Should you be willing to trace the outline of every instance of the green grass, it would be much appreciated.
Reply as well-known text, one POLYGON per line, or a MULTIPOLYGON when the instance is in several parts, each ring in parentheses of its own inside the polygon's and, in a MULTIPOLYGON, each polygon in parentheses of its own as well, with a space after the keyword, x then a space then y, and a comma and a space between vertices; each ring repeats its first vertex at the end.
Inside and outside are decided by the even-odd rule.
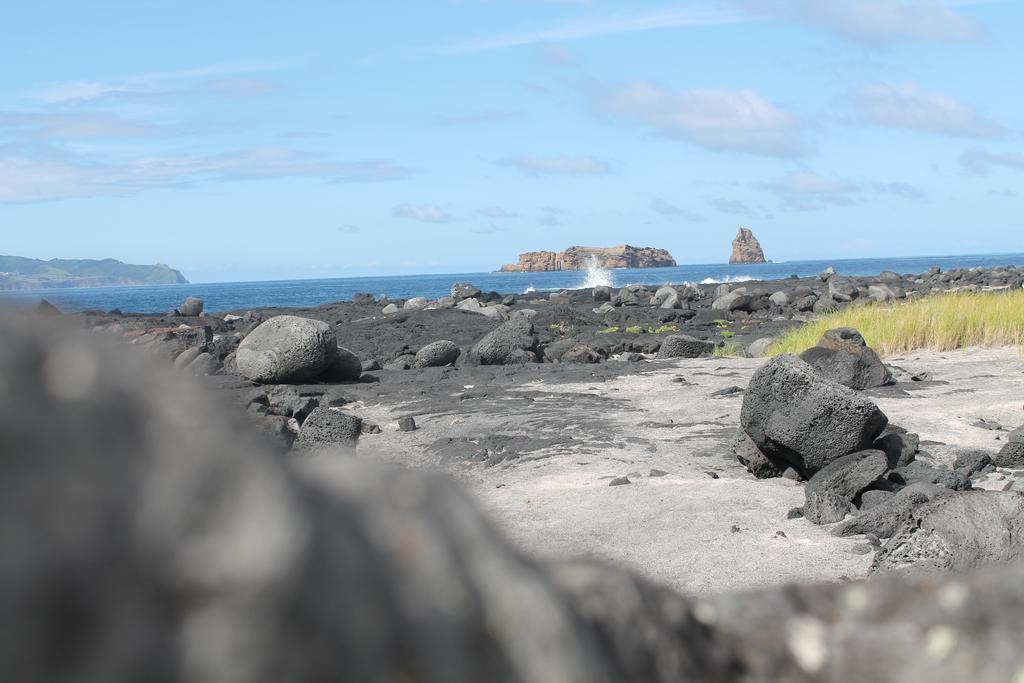
POLYGON ((918 299, 882 304, 856 304, 818 318, 792 330, 768 349, 767 354, 799 353, 817 344, 825 330, 840 327, 853 327, 863 335, 868 345, 884 356, 920 349, 943 351, 971 347, 1024 346, 1024 290, 1009 292, 969 293, 962 292, 934 295, 918 299))
POLYGON ((631 334, 640 334, 644 331, 642 327, 633 325, 635 326, 630 326, 625 329, 625 332, 631 334))
POLYGON ((741 344, 730 342, 721 346, 717 346, 712 352, 714 356, 721 357, 730 357, 745 356, 746 352, 745 347, 741 344))
POLYGON ((674 325, 664 325, 656 329, 651 328, 647 331, 652 334, 664 334, 670 332, 678 332, 678 326, 674 325))
POLYGON ((611 334, 619 332, 620 328, 617 326, 610 326, 597 331, 597 334, 611 334))
POLYGON ((735 332, 734 332, 730 330, 721 330, 720 334, 722 337, 727 339, 735 336, 735 332))

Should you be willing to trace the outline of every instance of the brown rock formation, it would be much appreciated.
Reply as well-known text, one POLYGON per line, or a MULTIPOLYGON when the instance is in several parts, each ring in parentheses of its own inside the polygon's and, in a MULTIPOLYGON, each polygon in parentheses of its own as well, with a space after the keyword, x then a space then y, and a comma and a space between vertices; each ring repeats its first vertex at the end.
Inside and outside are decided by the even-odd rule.
POLYGON ((732 253, 729 262, 731 264, 767 263, 761 247, 757 239, 749 229, 741 227, 737 235, 732 244, 732 253))
POLYGON ((621 245, 608 248, 573 246, 562 252, 545 251, 529 252, 520 254, 518 263, 502 265, 500 272, 573 271, 586 269, 595 258, 600 268, 639 268, 672 267, 677 266, 676 262, 667 250, 648 247, 636 247, 628 245, 621 245))

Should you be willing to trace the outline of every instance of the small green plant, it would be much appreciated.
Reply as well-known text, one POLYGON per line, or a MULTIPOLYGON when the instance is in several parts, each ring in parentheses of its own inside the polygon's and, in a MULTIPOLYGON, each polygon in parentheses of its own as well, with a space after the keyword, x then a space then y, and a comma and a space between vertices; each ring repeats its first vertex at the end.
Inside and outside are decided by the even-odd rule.
POLYGON ((714 325, 720 328, 724 328, 729 327, 733 324, 733 321, 719 319, 719 320, 712 321, 714 325))
POLYGON ((723 345, 716 347, 713 352, 713 355, 719 357, 741 357, 745 356, 745 349, 742 344, 734 343, 727 343, 723 345))
POLYGON ((625 332, 631 334, 640 334, 643 332, 643 328, 639 326, 635 325, 634 326, 630 326, 625 329, 625 332))
POLYGON ((620 328, 617 326, 611 326, 597 331, 597 334, 611 334, 619 332, 620 328))
POLYGON ((720 335, 724 338, 728 339, 733 337, 735 336, 735 332, 728 330, 724 329, 720 331, 720 335))
POLYGON ((567 330, 566 324, 562 322, 557 322, 549 325, 550 330, 559 332, 561 334, 565 334, 567 330))
POLYGON ((649 329, 649 332, 653 334, 664 334, 670 332, 678 332, 678 326, 674 325, 663 325, 656 329, 649 329))

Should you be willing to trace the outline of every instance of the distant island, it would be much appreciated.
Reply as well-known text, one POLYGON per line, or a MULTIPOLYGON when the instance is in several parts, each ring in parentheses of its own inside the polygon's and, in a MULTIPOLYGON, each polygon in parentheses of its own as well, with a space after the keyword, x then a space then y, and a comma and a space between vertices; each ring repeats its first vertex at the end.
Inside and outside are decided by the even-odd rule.
POLYGON ((187 284, 188 282, 180 272, 165 265, 140 265, 128 264, 112 259, 93 260, 89 259, 59 259, 43 260, 14 256, 0 256, 0 290, 119 286, 130 285, 187 284))
POLYGON ((749 229, 741 227, 737 235, 732 244, 732 253, 729 262, 731 264, 759 264, 767 262, 760 244, 757 239, 749 229))
POLYGON ((503 265, 498 272, 528 272, 573 271, 585 270, 593 265, 606 269, 674 267, 678 264, 667 250, 648 247, 635 247, 628 244, 610 247, 594 247, 572 246, 562 252, 546 251, 527 252, 520 255, 517 263, 503 265))

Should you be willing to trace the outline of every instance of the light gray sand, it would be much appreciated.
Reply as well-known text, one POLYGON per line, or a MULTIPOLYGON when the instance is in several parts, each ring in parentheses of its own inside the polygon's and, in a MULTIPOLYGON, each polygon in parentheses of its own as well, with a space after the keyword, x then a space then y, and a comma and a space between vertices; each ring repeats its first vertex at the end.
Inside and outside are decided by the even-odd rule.
MULTIPOLYGON (((452 415, 417 415, 418 431, 398 433, 392 424, 404 412, 401 406, 347 406, 352 412, 384 426, 384 434, 363 436, 359 449, 363 457, 381 457, 411 466, 444 470, 462 482, 511 538, 538 556, 588 555, 623 565, 688 593, 712 593, 796 581, 832 581, 865 576, 873 555, 853 552, 865 543, 863 537, 840 539, 802 519, 786 520, 788 509, 804 504, 803 485, 784 479, 757 481, 733 460, 728 448, 738 422, 743 395, 710 397, 713 392, 733 386, 744 387, 762 359, 713 359, 662 361, 658 372, 614 378, 600 384, 540 382, 518 387, 515 393, 533 399, 486 398, 467 408, 465 400, 452 415), (561 441, 492 466, 438 454, 431 446, 441 437, 490 435, 494 433, 561 441), (609 487, 610 478, 628 475, 631 485, 609 487), (669 473, 660 479, 648 476, 653 468, 669 473)), ((870 394, 894 423, 919 433, 923 441, 942 441, 948 446, 922 445, 940 462, 952 458, 952 447, 974 447, 997 451, 1006 433, 970 426, 980 418, 997 421, 1012 429, 1023 421, 1024 367, 1017 349, 970 349, 956 352, 922 352, 885 360, 913 372, 930 371, 932 382, 902 384, 870 394)), ((1006 484, 993 478, 983 484, 995 488, 1006 484)))

